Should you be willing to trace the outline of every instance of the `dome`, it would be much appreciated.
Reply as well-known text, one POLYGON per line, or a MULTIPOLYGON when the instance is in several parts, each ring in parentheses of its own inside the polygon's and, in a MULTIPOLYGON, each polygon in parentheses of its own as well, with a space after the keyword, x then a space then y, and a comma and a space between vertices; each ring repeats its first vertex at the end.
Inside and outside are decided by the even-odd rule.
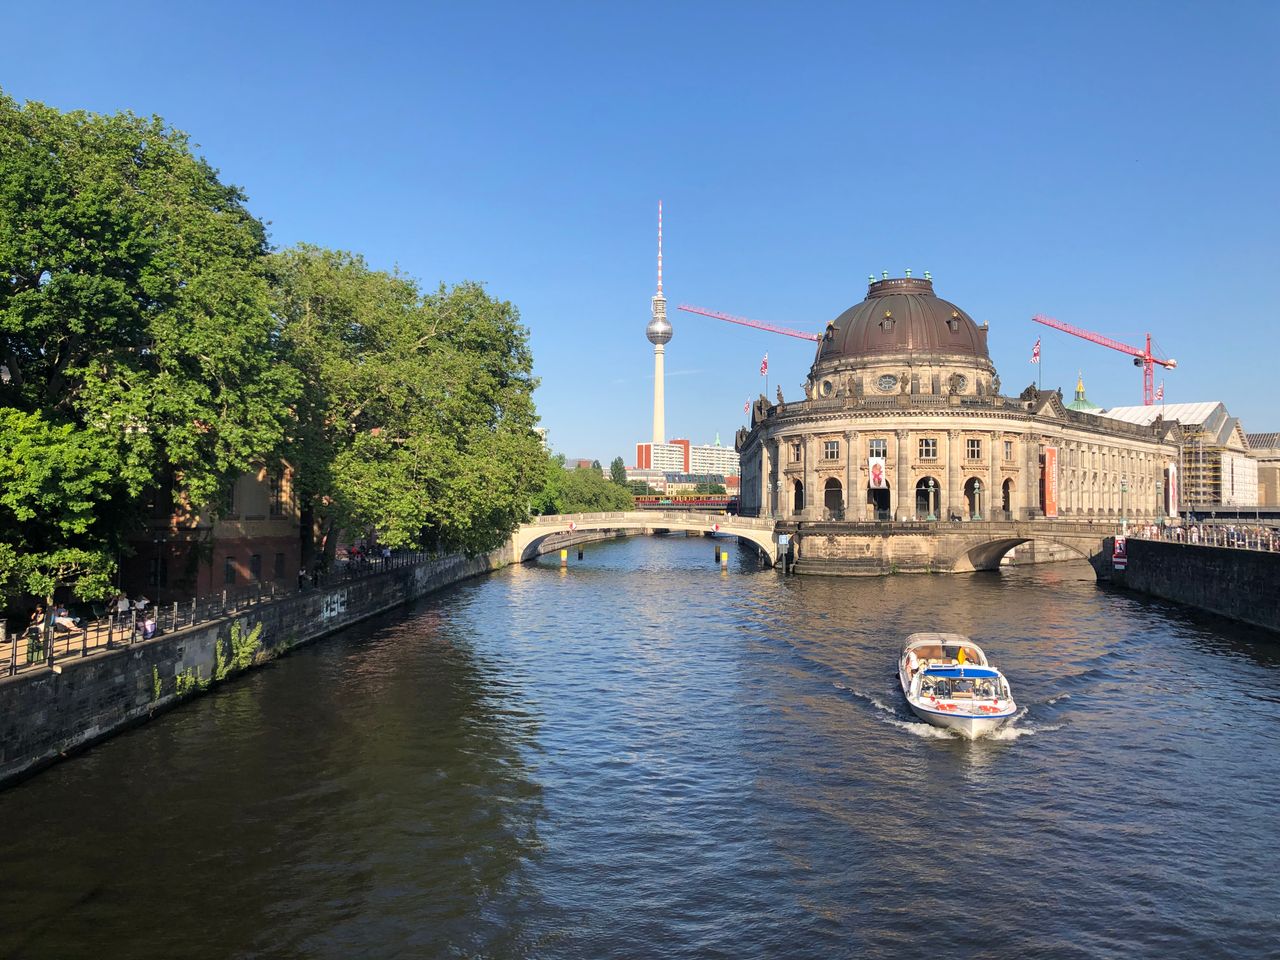
POLYGON ((829 324, 818 354, 817 363, 858 358, 877 358, 894 355, 961 356, 990 360, 986 340, 986 329, 978 327, 969 315, 951 303, 934 296, 932 280, 907 277, 875 281, 870 284, 866 300, 850 308, 829 324))
POLYGON ((655 345, 668 343, 672 339, 673 333, 672 325, 663 317, 654 317, 646 327, 646 335, 648 340, 655 345))

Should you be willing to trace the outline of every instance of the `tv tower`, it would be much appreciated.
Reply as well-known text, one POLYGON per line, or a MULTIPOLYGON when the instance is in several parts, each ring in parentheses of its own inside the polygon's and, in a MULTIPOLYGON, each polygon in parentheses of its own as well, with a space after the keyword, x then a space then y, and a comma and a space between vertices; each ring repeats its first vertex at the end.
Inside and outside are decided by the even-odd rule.
POLYGON ((654 369, 653 444, 665 443, 664 357, 666 344, 673 337, 673 329, 666 316, 666 301, 663 295, 662 276, 662 203, 659 199, 658 213, 657 293, 651 298, 651 319, 646 328, 647 339, 654 345, 654 369))

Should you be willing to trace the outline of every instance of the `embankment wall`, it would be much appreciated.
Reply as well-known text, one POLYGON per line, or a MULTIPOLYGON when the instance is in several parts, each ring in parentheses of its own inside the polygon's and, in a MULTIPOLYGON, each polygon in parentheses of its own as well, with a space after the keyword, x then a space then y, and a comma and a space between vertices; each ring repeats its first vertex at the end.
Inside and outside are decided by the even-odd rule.
MULTIPOLYGON (((261 623, 262 629, 254 664, 266 662, 296 647, 457 582, 506 566, 512 553, 510 544, 477 558, 448 557, 378 573, 337 585, 265 603, 173 633, 82 658, 61 658, 54 668, 0 679, 0 787, 12 783, 68 755, 153 716, 200 690, 214 677, 219 640, 227 654, 232 624, 238 621, 245 635, 261 623), (179 682, 191 687, 184 696, 178 693, 179 682)), ((550 536, 538 552, 624 536, 612 531, 550 536)))
MULTIPOLYGON (((1280 554, 1253 550, 1131 539, 1127 540, 1127 569, 1110 571, 1110 579, 1116 585, 1218 614, 1239 621, 1280 632, 1280 554)), ((1110 557, 1112 541, 1104 555, 1110 557)))

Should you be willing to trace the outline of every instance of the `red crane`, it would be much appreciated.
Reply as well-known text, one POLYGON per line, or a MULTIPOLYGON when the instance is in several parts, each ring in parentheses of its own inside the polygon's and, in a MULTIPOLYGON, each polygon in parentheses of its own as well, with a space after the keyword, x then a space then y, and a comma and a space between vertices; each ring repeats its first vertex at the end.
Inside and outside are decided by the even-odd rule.
POLYGON ((1082 329, 1046 316, 1039 315, 1032 317, 1033 321, 1059 330, 1129 355, 1133 358, 1134 365, 1143 367, 1143 383, 1144 405, 1154 405, 1154 381, 1153 370, 1155 363, 1170 369, 1177 367, 1177 361, 1173 359, 1165 359, 1155 356, 1151 349, 1152 339, 1150 333, 1146 334, 1145 349, 1140 349, 1090 331, 1082 329))
POLYGON ((681 304, 678 309, 687 312, 693 313, 779 334, 816 342, 823 340, 821 335, 809 333, 746 318, 709 310, 689 305, 681 304))

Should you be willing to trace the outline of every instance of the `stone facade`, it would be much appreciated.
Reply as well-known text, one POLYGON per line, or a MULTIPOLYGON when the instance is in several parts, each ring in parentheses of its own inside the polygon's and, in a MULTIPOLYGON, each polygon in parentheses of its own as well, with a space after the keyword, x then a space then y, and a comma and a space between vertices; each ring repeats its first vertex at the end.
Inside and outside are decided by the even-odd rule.
MULTIPOLYGON (((1171 512, 1167 499, 1170 466, 1179 463, 1178 425, 1164 422, 1142 426, 1118 422, 1065 407, 1060 392, 1029 388, 1017 397, 1005 397, 986 349, 986 326, 978 327, 964 312, 933 296, 931 283, 907 279, 873 281, 868 299, 830 324, 805 383, 803 400, 772 403, 762 396, 753 407, 751 424, 736 437, 742 465, 741 511, 785 523, 980 520, 1025 521, 1053 515, 1070 520, 1128 519, 1152 521, 1171 512), (860 324, 855 330, 841 329, 844 322, 860 324)), ((812 543, 812 550, 840 550, 812 543)))

